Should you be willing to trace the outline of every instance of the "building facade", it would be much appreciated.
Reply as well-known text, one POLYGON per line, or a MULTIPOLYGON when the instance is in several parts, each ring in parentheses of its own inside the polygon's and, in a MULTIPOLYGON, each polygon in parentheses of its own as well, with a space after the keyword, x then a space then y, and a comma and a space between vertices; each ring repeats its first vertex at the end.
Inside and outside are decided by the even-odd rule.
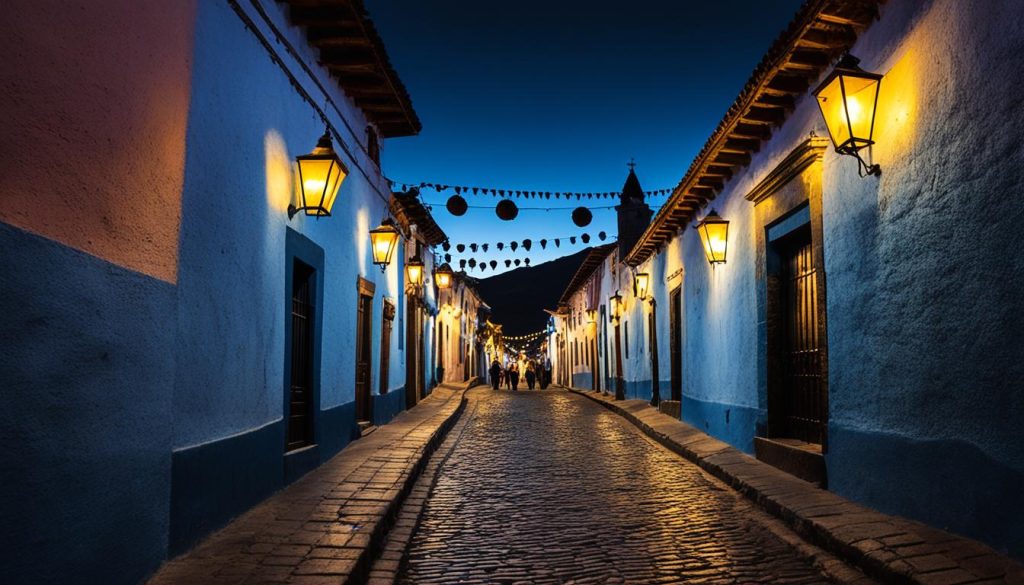
POLYGON ((0 108, 9 120, 2 151, 0 229, 3 350, 0 367, 8 407, 0 417, 0 432, 18 446, 0 458, 4 477, 0 514, 6 527, 2 541, 14 565, 3 567, 10 581, 139 583, 167 559, 338 452, 371 424, 381 424, 424 396, 435 382, 433 321, 438 304, 433 285, 410 289, 404 262, 419 252, 429 275, 434 261, 428 249, 439 242, 427 219, 393 197, 378 163, 384 139, 418 133, 420 126, 399 78, 387 63, 382 43, 358 0, 339 6, 358 27, 340 26, 338 15, 304 2, 93 2, 87 11, 18 0, 6 9, 17 16, 0 23, 4 51, 0 108), (288 212, 302 204, 294 157, 311 151, 325 130, 347 172, 328 218, 288 212), (383 271, 375 265, 368 232, 391 215, 402 235, 393 259, 383 271), (119 23, 131 34, 96 34, 119 23))
MULTIPOLYGON (((592 366, 613 379, 616 365, 579 357, 574 345, 593 334, 581 327, 580 312, 608 306, 611 295, 620 294, 624 397, 680 401, 681 419, 756 456, 856 501, 976 538, 1016 557, 1024 557, 1024 436, 1018 422, 1024 414, 1021 296, 1024 268, 1015 241, 1024 153, 1013 131, 1024 119, 1014 85, 997 81, 1022 77, 1024 62, 1015 56, 1024 15, 1017 2, 899 1, 885 2, 808 2, 772 47, 663 208, 613 271, 610 266, 570 285, 552 342, 573 386, 590 391, 592 366), (867 165, 837 153, 813 92, 845 51, 859 58, 862 69, 882 75, 874 110, 873 145, 860 152, 867 165), (728 223, 726 262, 712 264, 697 228, 713 209, 728 223), (636 275, 645 275, 650 287, 642 300, 635 292, 636 275), (870 164, 880 164, 881 175, 867 174, 870 164), (602 292, 588 300, 588 287, 602 292)), ((615 352, 603 339, 611 324, 598 317, 599 350, 615 352)))
POLYGON ((487 356, 485 349, 491 342, 486 326, 490 308, 483 300, 473 278, 463 272, 453 273, 451 286, 440 291, 440 302, 437 318, 436 345, 439 349, 437 356, 437 376, 440 381, 461 383, 475 377, 486 378, 487 356))

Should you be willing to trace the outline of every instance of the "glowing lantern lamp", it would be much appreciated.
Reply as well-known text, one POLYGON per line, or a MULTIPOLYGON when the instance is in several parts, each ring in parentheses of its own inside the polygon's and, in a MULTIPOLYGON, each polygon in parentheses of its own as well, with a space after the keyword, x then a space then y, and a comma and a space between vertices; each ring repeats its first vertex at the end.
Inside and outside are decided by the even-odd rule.
POLYGON ((617 293, 609 298, 610 314, 611 318, 616 321, 620 318, 622 309, 622 298, 620 294, 617 293))
POLYGON ((381 267, 382 273, 390 263, 399 238, 399 233, 394 224, 393 220, 386 218, 380 226, 370 231, 370 235, 373 258, 373 263, 381 267))
POLYGON ((451 286, 453 273, 449 265, 445 263, 435 271, 435 282, 440 289, 449 289, 451 286))
POLYGON ((592 325, 596 323, 597 319, 597 310, 591 309, 586 311, 586 321, 588 325, 592 325))
POLYGON ((336 196, 342 183, 348 174, 348 170, 339 158, 333 148, 329 130, 326 130, 311 153, 296 157, 302 206, 298 208, 290 204, 288 210, 289 220, 302 209, 308 215, 317 217, 330 215, 336 196))
POLYGON ((853 156, 858 160, 860 176, 880 175, 880 165, 868 165, 860 155, 859 151, 873 144, 873 133, 880 83, 883 76, 865 71, 858 66, 860 60, 848 54, 839 61, 834 69, 813 93, 818 103, 836 151, 841 154, 853 156))
POLYGON ((698 223, 696 227, 698 231, 708 260, 712 265, 726 263, 727 253, 728 221, 721 218, 713 209, 705 218, 698 223))
POLYGON ((650 275, 647 273, 637 273, 634 278, 634 292, 637 299, 644 300, 647 298, 650 282, 650 275))
POLYGON ((424 264, 418 255, 417 255, 407 260, 406 265, 406 271, 407 281, 409 285, 417 289, 423 284, 424 272, 424 264))

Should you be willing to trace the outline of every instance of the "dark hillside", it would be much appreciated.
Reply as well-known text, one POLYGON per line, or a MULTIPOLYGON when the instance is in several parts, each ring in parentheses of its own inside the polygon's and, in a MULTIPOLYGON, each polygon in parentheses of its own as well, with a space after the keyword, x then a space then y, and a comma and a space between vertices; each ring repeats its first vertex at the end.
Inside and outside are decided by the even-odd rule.
POLYGON ((586 248, 577 253, 530 267, 522 267, 494 276, 479 281, 479 289, 484 299, 492 308, 491 322, 503 325, 503 332, 507 335, 522 335, 544 329, 549 316, 543 309, 555 309, 563 291, 590 249, 586 248))

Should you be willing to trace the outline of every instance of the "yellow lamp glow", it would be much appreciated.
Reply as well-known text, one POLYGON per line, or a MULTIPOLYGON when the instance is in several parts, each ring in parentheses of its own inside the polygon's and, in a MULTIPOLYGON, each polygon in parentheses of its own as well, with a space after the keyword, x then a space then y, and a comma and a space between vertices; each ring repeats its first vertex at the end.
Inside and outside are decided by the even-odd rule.
POLYGON ((597 319, 597 311, 593 309, 585 311, 587 325, 592 325, 596 323, 597 319))
POLYGON ((609 305, 610 315, 612 319, 616 321, 620 318, 622 310, 622 298, 620 294, 617 293, 609 298, 609 305))
POLYGON ((634 278, 634 293, 636 297, 641 300, 646 300, 650 283, 650 275, 647 273, 637 273, 634 278))
POLYGON ((453 273, 449 265, 445 263, 435 271, 435 282, 440 289, 449 289, 452 283, 453 273))
POLYGON ((406 271, 407 283, 414 288, 418 288, 423 284, 424 270, 424 264, 418 255, 409 259, 406 263, 406 271))
POLYGON ((296 157, 301 200, 302 206, 297 208, 293 204, 288 207, 289 218, 293 217, 299 210, 304 210, 306 214, 317 217, 330 215, 336 197, 342 183, 348 174, 348 170, 339 158, 333 148, 329 130, 319 140, 317 145, 310 154, 296 157))
POLYGON ((728 221, 721 218, 713 209, 696 227, 698 231, 708 260, 712 265, 726 262, 728 238, 728 221))
POLYGON ((861 174, 880 174, 880 167, 876 165, 869 165, 861 158, 859 151, 873 144, 873 132, 878 96, 882 75, 866 72, 858 66, 859 60, 847 53, 839 62, 836 67, 813 92, 821 111, 836 151, 841 154, 854 156, 859 162, 859 171, 863 169, 861 174))
POLYGON ((373 257, 373 263, 381 267, 383 272, 390 263, 399 238, 399 232, 395 227, 394 223, 390 218, 386 218, 380 226, 370 231, 371 246, 373 257))

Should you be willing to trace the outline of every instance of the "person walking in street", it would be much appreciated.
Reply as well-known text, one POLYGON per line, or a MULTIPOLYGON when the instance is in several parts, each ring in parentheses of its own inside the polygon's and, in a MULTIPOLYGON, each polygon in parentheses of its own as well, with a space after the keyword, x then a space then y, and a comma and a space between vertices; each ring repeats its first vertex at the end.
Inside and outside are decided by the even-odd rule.
POLYGON ((514 392, 518 390, 519 377, 520 377, 518 369, 516 364, 512 363, 509 367, 508 374, 511 388, 514 392))
POLYGON ((492 363, 489 370, 491 386, 495 390, 499 389, 501 378, 501 366, 499 361, 496 358, 492 363))
POLYGON ((526 372, 525 371, 526 382, 529 390, 534 390, 536 381, 536 373, 533 361, 527 363, 526 372))

